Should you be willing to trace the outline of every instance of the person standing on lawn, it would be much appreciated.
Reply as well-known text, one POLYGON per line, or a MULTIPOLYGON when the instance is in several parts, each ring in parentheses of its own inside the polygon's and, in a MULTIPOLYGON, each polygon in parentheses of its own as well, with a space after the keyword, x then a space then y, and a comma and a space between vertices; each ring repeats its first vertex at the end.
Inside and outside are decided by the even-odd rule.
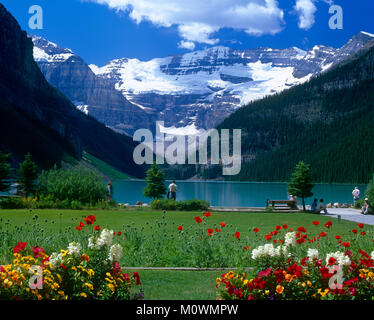
POLYGON ((169 185, 168 189, 170 193, 170 198, 176 200, 176 194, 178 187, 177 189, 177 184, 176 186, 174 179, 170 185, 169 185))
POLYGON ((329 213, 327 211, 326 205, 325 207, 324 200, 322 199, 320 199, 320 201, 317 207, 317 212, 320 213, 321 213, 322 210, 324 213, 325 214, 329 213))

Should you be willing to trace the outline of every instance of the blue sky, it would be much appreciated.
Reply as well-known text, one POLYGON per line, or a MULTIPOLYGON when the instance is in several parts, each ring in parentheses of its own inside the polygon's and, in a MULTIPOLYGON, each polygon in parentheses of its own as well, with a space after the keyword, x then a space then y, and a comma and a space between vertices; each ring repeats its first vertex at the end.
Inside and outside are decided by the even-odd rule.
POLYGON ((216 45, 222 45, 240 49, 253 48, 261 46, 277 48, 296 46, 302 49, 308 49, 318 44, 340 47, 361 30, 374 33, 374 0, 353 1, 349 0, 206 0, 0 0, 15 17, 23 29, 30 33, 42 36, 60 45, 71 49, 88 63, 93 63, 100 66, 113 59, 125 57, 143 60, 188 52, 216 45), (343 9, 343 30, 331 30, 327 24, 331 16, 328 11, 331 4, 340 5, 343 9), (31 30, 28 26, 30 15, 28 11, 29 7, 36 4, 43 8, 43 30, 31 30))

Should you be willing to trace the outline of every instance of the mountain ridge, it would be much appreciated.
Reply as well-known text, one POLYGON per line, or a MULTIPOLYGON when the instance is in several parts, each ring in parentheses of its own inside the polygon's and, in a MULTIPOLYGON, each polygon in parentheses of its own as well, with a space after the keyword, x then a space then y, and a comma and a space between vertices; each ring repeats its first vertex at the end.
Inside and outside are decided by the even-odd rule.
MULTIPOLYGON (((96 98, 97 106, 83 97, 93 88, 76 88, 76 82, 83 83, 85 79, 72 66, 65 62, 43 61, 43 54, 36 55, 36 59, 48 81, 60 88, 81 110, 92 115, 100 121, 120 132, 131 134, 138 128, 146 128, 155 131, 155 120, 164 121, 166 127, 188 128, 194 125, 197 129, 210 129, 217 125, 233 112, 250 101, 256 100, 304 82, 316 75, 327 70, 361 49, 369 42, 373 41, 373 36, 365 31, 354 36, 344 45, 337 49, 330 47, 318 45, 307 51, 294 47, 283 49, 264 48, 264 47, 240 50, 222 46, 213 47, 180 55, 170 55, 164 58, 155 58, 147 61, 125 58, 114 59, 102 67, 85 64, 84 69, 89 68, 97 78, 105 82, 107 87, 111 86, 130 104, 125 107, 114 105, 108 99, 96 98), (67 69, 61 74, 56 66, 63 63, 67 69), (82 99, 76 99, 76 92, 81 92, 82 99), (73 78, 77 80, 71 81, 65 81, 73 78), (135 125, 133 119, 137 119, 135 125)), ((34 40, 34 44, 43 51, 45 47, 34 40)))

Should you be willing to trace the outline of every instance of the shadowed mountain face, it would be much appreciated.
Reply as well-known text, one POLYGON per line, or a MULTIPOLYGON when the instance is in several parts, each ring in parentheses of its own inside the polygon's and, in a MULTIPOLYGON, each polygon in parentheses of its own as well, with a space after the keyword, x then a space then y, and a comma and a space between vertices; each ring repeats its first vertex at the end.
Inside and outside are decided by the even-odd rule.
POLYGON ((123 171, 139 177, 143 175, 143 169, 135 164, 132 159, 132 152, 135 145, 131 138, 114 132, 93 118, 81 112, 57 89, 48 83, 33 58, 33 41, 21 30, 17 22, 5 8, 0 4, 0 128, 0 146, 7 151, 13 153, 13 160, 16 162, 20 161, 25 153, 31 152, 34 158, 41 167, 45 168, 49 167, 63 159, 67 155, 80 160, 83 150, 123 171))
POLYGON ((105 66, 100 67, 93 65, 88 66, 69 49, 64 49, 40 37, 32 37, 35 45, 34 56, 47 80, 56 86, 70 98, 79 109, 95 117, 107 125, 117 130, 131 134, 136 128, 149 128, 154 130, 154 121, 159 120, 165 121, 165 126, 183 128, 210 129, 222 121, 241 106, 304 82, 337 64, 373 41, 374 37, 362 31, 342 47, 337 49, 330 47, 316 46, 307 52, 294 47, 285 49, 262 48, 243 50, 236 50, 225 47, 213 47, 205 50, 146 61, 124 58, 111 61, 105 66))

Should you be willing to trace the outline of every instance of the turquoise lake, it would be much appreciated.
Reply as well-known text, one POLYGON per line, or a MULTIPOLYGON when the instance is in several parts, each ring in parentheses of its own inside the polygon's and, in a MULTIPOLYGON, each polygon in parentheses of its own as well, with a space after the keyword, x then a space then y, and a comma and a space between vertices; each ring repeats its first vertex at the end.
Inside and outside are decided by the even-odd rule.
MULTIPOLYGON (((212 206, 243 207, 265 207, 266 203, 266 199, 280 200, 287 199, 287 183, 281 183, 238 182, 223 182, 211 181, 207 182, 195 181, 177 181, 178 189, 177 196, 177 200, 200 199, 208 201, 212 206)), ((130 180, 116 180, 113 186, 114 198, 117 202, 122 203, 134 204, 138 201, 148 203, 152 200, 143 196, 144 181, 130 180)), ((355 185, 347 184, 316 184, 313 190, 314 196, 319 199, 323 198, 326 203, 332 202, 347 203, 352 203, 352 191, 355 185)), ((362 195, 364 194, 366 185, 358 185, 362 195)), ((307 199, 306 204, 310 204, 311 199, 307 199)), ((167 181, 166 186, 171 183, 167 181)))

